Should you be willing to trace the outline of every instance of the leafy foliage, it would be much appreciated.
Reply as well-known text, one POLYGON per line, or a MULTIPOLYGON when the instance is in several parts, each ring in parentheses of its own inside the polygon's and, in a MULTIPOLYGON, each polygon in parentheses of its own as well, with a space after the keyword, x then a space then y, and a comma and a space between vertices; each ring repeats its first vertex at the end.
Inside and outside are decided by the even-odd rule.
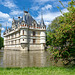
POLYGON ((47 33, 46 31, 47 36, 46 39, 47 37, 46 44, 47 45, 52 45, 52 41, 53 41, 52 37, 52 33, 56 33, 56 31, 55 30, 60 27, 60 23, 61 24, 59 20, 63 17, 61 16, 57 17, 52 21, 52 22, 49 26, 48 24, 47 33), (50 35, 50 36, 49 37, 49 35, 50 35))
POLYGON ((52 26, 54 26, 53 29, 55 27, 54 32, 49 32, 48 35, 49 39, 50 38, 51 41, 52 39, 52 42, 50 41, 53 48, 52 50, 54 57, 54 58, 57 62, 59 58, 62 58, 64 63, 64 60, 68 61, 67 62, 63 64, 67 64, 71 62, 72 60, 75 61, 74 57, 75 59, 75 9, 74 4, 75 6, 75 1, 71 0, 72 1, 68 3, 68 8, 66 9, 70 12, 66 13, 64 13, 63 16, 59 17, 62 19, 59 19, 58 23, 56 21, 57 20, 53 20, 56 22, 57 24, 56 24, 55 23, 56 27, 54 25, 52 26), (56 25, 59 24, 58 25, 58 26, 56 25))

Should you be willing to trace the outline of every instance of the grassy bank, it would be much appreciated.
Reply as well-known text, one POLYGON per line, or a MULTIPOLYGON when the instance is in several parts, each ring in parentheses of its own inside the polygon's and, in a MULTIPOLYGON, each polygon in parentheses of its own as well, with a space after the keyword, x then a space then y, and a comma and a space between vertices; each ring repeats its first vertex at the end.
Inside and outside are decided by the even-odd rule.
POLYGON ((59 67, 46 67, 42 68, 0 68, 0 75, 75 75, 75 67, 71 68, 67 68, 59 67))

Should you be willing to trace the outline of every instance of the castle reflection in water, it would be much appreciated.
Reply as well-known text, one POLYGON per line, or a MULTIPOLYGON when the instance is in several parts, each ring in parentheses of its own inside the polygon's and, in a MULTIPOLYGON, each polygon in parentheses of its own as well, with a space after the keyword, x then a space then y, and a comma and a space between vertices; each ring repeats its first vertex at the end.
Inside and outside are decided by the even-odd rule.
POLYGON ((61 61, 59 61, 56 65, 54 62, 54 60, 50 60, 50 53, 49 52, 44 50, 42 51, 25 51, 21 50, 17 51, 13 50, 4 50, 4 53, 3 51, 1 52, 0 50, 0 67, 47 67, 55 65, 57 66, 63 66, 61 61))
POLYGON ((48 52, 44 51, 28 51, 30 52, 26 51, 28 52, 24 51, 17 51, 9 50, 5 50, 4 53, 3 62, 4 60, 4 67, 44 67, 49 66, 50 61, 49 63, 48 61, 48 57, 46 56, 48 56, 48 52))

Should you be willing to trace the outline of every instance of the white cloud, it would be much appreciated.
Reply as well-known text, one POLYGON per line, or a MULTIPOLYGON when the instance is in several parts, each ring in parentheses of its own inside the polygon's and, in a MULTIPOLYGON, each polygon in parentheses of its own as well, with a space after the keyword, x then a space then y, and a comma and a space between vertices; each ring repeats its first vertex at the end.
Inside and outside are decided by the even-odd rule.
MULTIPOLYGON (((52 20, 61 15, 62 15, 61 12, 48 12, 50 11, 43 13, 43 18, 45 22, 46 26, 47 25, 50 23, 51 23, 52 20)), ((42 20, 41 19, 41 15, 39 14, 35 19, 38 21, 42 20)), ((62 12, 65 13, 63 12, 68 12, 68 10, 67 9, 63 9, 62 12)))
POLYGON ((69 12, 66 8, 62 10, 63 13, 68 12, 69 12))
POLYGON ((0 4, 1 4, 6 7, 10 9, 10 10, 9 14, 5 13, 4 13, 0 11, 0 22, 2 25, 2 30, 1 28, 2 32, 1 35, 3 38, 3 33, 6 27, 6 22, 7 24, 7 28, 11 27, 12 25, 12 18, 10 18, 14 16, 15 18, 17 14, 17 16, 22 14, 24 12, 22 11, 21 11, 13 1, 14 0, 1 0, 3 1, 0 0, 0 4))
POLYGON ((3 33, 5 29, 5 28, 0 29, 2 30, 1 33, 1 37, 3 37, 3 33))
POLYGON ((19 15, 23 13, 23 11, 19 10, 18 6, 12 1, 14 0, 3 0, 5 1, 1 1, 1 4, 5 6, 6 7, 7 7, 11 10, 9 14, 12 16, 12 15, 16 16, 14 15, 19 15))
POLYGON ((34 0, 37 2, 46 2, 50 0, 48 0, 34 0))
MULTIPOLYGON (((40 10, 42 5, 45 5, 43 4, 49 1, 55 1, 53 0, 32 0, 33 2, 33 4, 31 8, 33 11, 40 10)), ((43 10, 46 9, 52 8, 50 7, 52 6, 48 4, 48 5, 42 8, 43 10)))
MULTIPOLYGON (((53 4, 54 7, 60 6, 58 7, 63 7, 59 1, 55 1, 53 4)), ((66 1, 61 1, 65 8, 66 7, 68 6, 68 2, 72 0, 68 0, 66 1)))
POLYGON ((57 1, 55 0, 33 0, 36 2, 41 3, 39 2, 44 3, 50 1, 57 1))
POLYGON ((23 13, 23 11, 19 10, 12 10, 10 13, 10 15, 19 15, 23 13))
MULTIPOLYGON (((52 13, 49 12, 44 14, 43 13, 43 17, 45 21, 51 21, 56 17, 62 14, 60 12, 56 12, 52 13)), ((36 18, 37 20, 41 19, 41 15, 40 15, 36 18)))
POLYGON ((12 18, 9 18, 8 21, 11 22, 12 22, 12 18))
POLYGON ((9 18, 10 16, 6 13, 4 13, 0 11, 0 18, 9 18))
MULTIPOLYGON (((0 21, 2 25, 2 27, 6 26, 6 23, 10 23, 10 25, 8 25, 10 28, 12 20, 12 18, 8 15, 10 14, 4 13, 0 11, 0 21)), ((3 31, 3 28, 2 29, 3 31)))
POLYGON ((18 6, 12 1, 14 0, 3 0, 5 1, 1 1, 1 4, 5 6, 6 7, 7 7, 11 10, 9 14, 12 15, 19 15, 23 12, 20 10, 19 10, 18 6))
POLYGON ((47 26, 51 23, 46 21, 45 23, 46 25, 47 26))
POLYGON ((42 10, 47 10, 52 8, 52 5, 48 5, 50 4, 47 5, 43 7, 42 6, 42 10))
POLYGON ((0 3, 6 7, 11 8, 9 9, 13 8, 17 8, 17 7, 13 1, 11 0, 5 0, 0 3))
POLYGON ((4 31, 5 30, 2 26, 1 30, 4 31))
POLYGON ((35 6, 35 7, 30 8, 35 11, 39 9, 39 6, 35 6))
POLYGON ((3 25, 1 26, 5 28, 7 23, 7 28, 10 27, 11 27, 12 23, 13 22, 4 21, 6 22, 0 23, 3 25))
POLYGON ((3 31, 1 34, 1 37, 3 37, 3 31))

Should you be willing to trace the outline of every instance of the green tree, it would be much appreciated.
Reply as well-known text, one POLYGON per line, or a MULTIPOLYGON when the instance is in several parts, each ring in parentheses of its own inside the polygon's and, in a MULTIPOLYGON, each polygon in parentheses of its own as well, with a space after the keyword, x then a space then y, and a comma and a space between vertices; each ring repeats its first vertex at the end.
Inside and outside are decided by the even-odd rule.
POLYGON ((62 58, 64 63, 64 64, 68 64, 73 61, 75 61, 74 57, 75 59, 75 9, 74 4, 75 6, 75 1, 71 0, 72 1, 68 3, 68 8, 66 9, 70 12, 66 13, 64 13, 62 17, 63 18, 59 20, 60 25, 61 26, 55 29, 55 33, 49 33, 49 36, 52 40, 52 47, 54 47, 50 49, 53 49, 51 51, 53 52, 54 58, 57 62, 59 58, 62 58), (67 63, 64 62, 65 60, 66 62, 67 63))
POLYGON ((60 20, 62 20, 63 17, 61 16, 56 17, 54 20, 53 20, 51 24, 48 25, 47 32, 46 33, 47 35, 46 40, 47 38, 46 43, 47 47, 48 45, 52 45, 53 43, 53 39, 55 38, 52 38, 52 34, 57 32, 55 30, 60 27, 60 24, 65 22, 61 21, 61 23, 60 20))
POLYGON ((4 45, 3 46, 4 40, 1 36, 1 31, 2 25, 0 23, 0 50, 4 45))
POLYGON ((3 46, 4 48, 4 38, 0 37, 0 50, 3 46))
POLYGON ((55 30, 60 27, 60 24, 65 22, 63 21, 60 22, 61 19, 62 21, 63 16, 59 16, 55 18, 51 23, 51 24, 48 25, 47 32, 50 32, 55 33, 55 30))

